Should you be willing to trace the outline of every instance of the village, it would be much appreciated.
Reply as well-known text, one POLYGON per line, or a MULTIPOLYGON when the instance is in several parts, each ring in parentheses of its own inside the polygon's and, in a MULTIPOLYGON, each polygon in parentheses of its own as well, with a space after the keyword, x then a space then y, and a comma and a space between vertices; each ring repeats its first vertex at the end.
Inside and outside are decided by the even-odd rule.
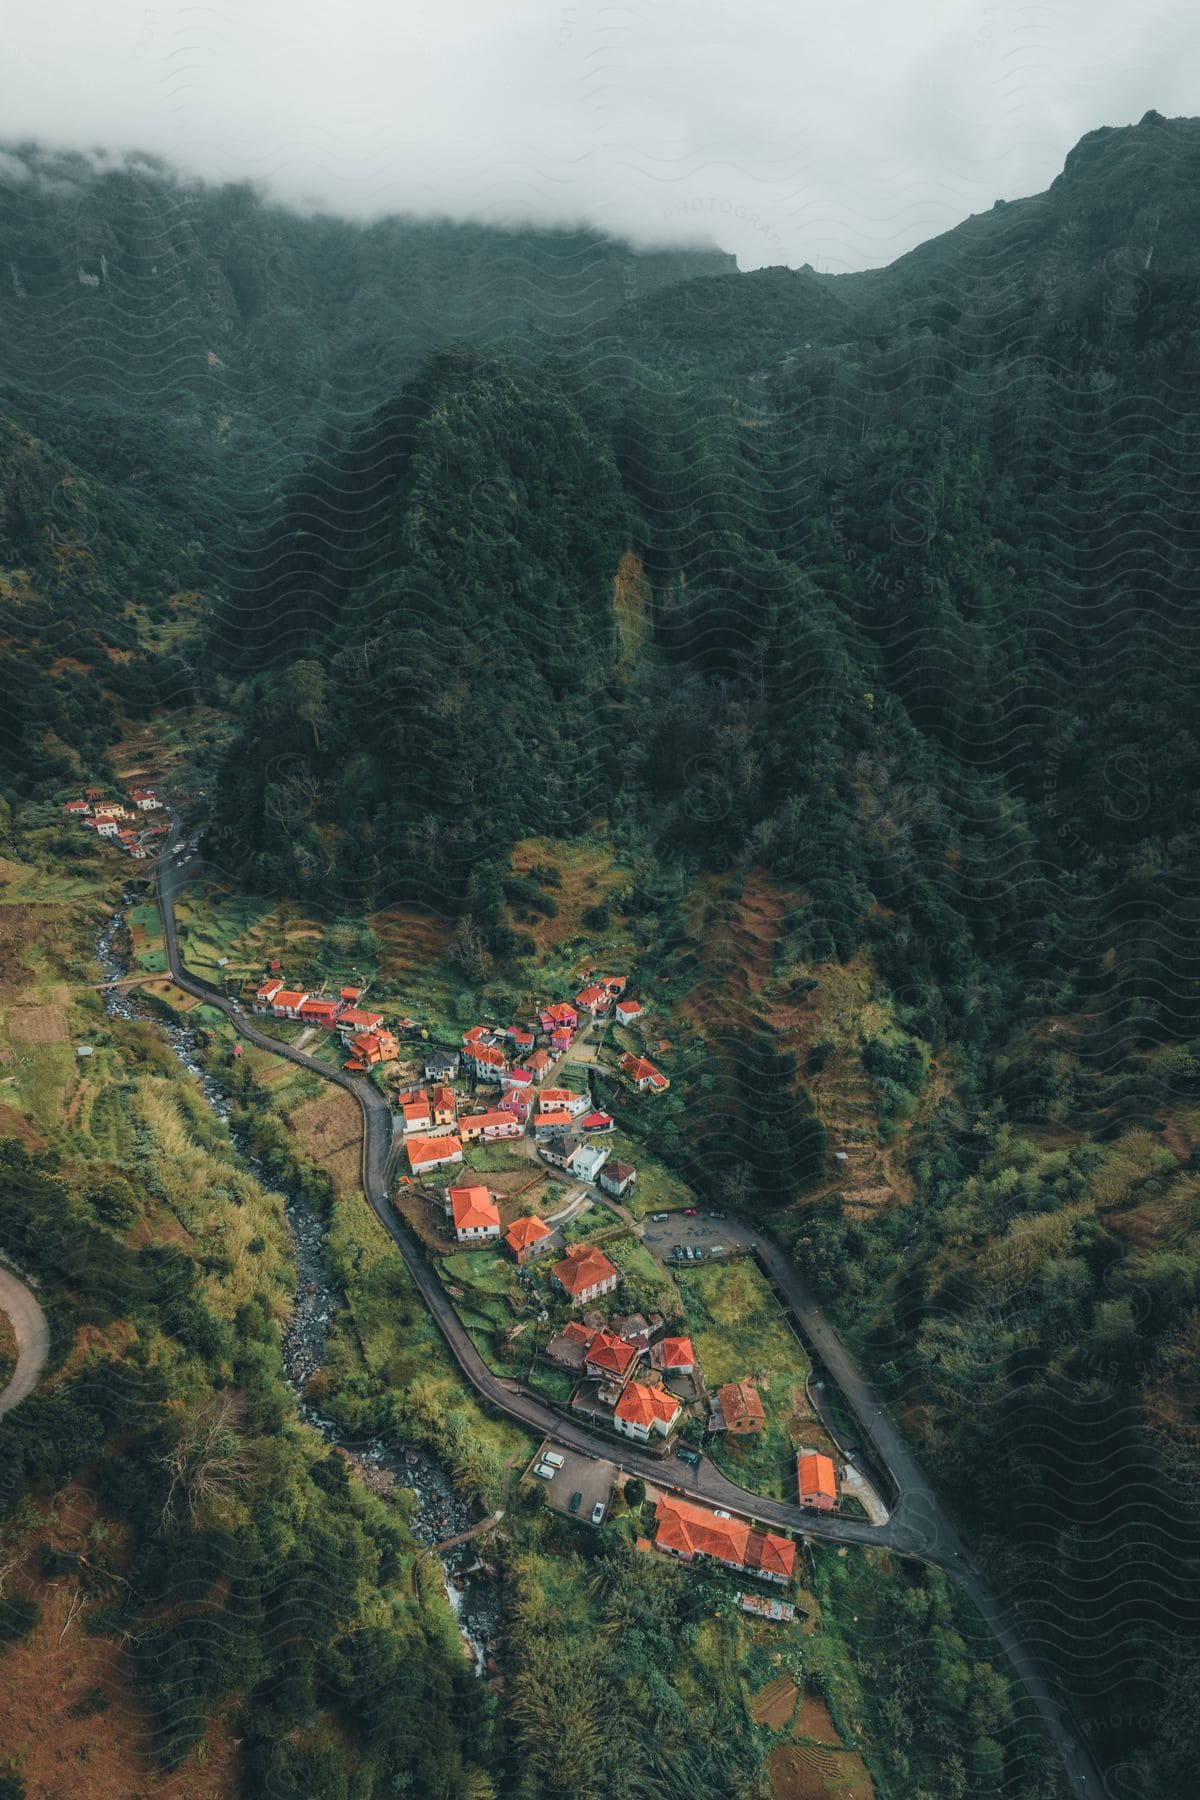
POLYGON ((162 800, 153 786, 136 786, 131 788, 125 800, 108 798, 103 788, 94 786, 86 789, 84 796, 65 801, 62 809, 69 819, 92 831, 98 839, 109 841, 136 861, 144 861, 153 856, 168 832, 162 800))

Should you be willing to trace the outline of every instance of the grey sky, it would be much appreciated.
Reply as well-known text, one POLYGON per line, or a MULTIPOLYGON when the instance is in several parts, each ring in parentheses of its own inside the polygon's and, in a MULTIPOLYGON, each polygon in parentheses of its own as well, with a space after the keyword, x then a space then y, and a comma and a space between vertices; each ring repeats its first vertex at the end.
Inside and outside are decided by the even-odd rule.
POLYGON ((803 0, 629 0, 629 4, 554 0, 247 0, 183 5, 176 0, 0 0, 1 137, 155 152, 210 179, 253 177, 286 198, 361 216, 396 210, 440 211, 492 220, 585 221, 647 241, 714 240, 751 266, 809 262, 837 270, 880 264, 995 201, 1044 189, 1079 136, 1098 125, 1133 123, 1151 106, 1169 116, 1197 111, 1200 88, 1200 13, 1180 0, 1149 0, 1139 9, 1111 0, 1065 0, 1029 5, 987 0, 926 0, 902 9, 883 0, 843 0, 833 8, 803 0))

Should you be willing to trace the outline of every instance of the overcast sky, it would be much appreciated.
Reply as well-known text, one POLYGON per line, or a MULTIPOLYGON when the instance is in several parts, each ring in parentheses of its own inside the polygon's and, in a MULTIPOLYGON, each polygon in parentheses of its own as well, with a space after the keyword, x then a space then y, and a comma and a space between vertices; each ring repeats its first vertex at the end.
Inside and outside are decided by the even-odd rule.
POLYGON ((1081 134, 1100 125, 1133 123, 1152 107, 1169 116, 1200 111, 1200 10, 1179 0, 1057 0, 1031 5, 976 0, 843 0, 833 6, 805 0, 573 0, 216 0, 215 5, 133 0, 0 0, 1 138, 152 151, 210 179, 253 177, 283 197, 363 216, 404 209, 499 220, 584 221, 645 241, 715 240, 747 268, 782 262, 842 270, 878 265, 995 201, 1043 190, 1081 134))

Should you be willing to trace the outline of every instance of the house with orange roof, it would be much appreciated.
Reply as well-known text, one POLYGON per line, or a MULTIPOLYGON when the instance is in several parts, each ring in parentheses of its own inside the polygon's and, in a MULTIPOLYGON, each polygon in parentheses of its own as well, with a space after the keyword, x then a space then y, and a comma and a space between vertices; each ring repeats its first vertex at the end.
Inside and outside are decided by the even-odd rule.
POLYGON ((118 821, 114 818, 106 817, 96 819, 95 828, 98 837, 116 838, 119 828, 118 821))
POLYGON ((627 984, 627 976, 603 977, 602 984, 614 998, 623 994, 627 984))
POLYGON ((668 1437, 683 1411, 679 1400, 665 1388, 631 1380, 624 1390, 614 1409, 613 1421, 616 1431, 639 1442, 647 1442, 653 1432, 668 1437))
POLYGON ((453 1089, 444 1084, 435 1084, 430 1095, 430 1108, 434 1125, 438 1127, 453 1125, 456 1116, 457 1100, 453 1089))
POLYGON ((109 819, 123 820, 129 816, 122 802, 116 801, 97 800, 93 805, 92 809, 94 817, 98 820, 109 819))
POLYGON ((485 1043, 475 1043, 464 1047, 462 1054, 463 1061, 473 1071, 477 1078, 483 1080, 498 1081, 507 1066, 507 1059, 503 1050, 497 1046, 485 1043))
POLYGON ((578 1014, 575 1008, 566 1003, 557 1003, 544 1008, 539 1015, 539 1024, 542 1031, 550 1035, 557 1030, 564 1029, 573 1033, 578 1025, 578 1014))
POLYGON ((746 1381, 725 1383, 717 1392, 710 1425, 712 1429, 721 1430, 737 1435, 761 1434, 765 1428, 765 1412, 760 1398, 754 1386, 746 1381))
POLYGON ((621 1057, 619 1067, 638 1091, 647 1091, 662 1092, 669 1088, 670 1081, 650 1060, 636 1056, 633 1052, 627 1052, 621 1057))
POLYGON ((679 1497, 663 1494, 655 1507, 655 1549, 689 1563, 702 1556, 734 1569, 782 1584, 791 1579, 795 1569, 796 1543, 777 1534, 759 1531, 744 1520, 719 1517, 716 1513, 679 1497))
POLYGON ((509 1111, 494 1109, 482 1113, 460 1117, 458 1121, 458 1133, 463 1142, 489 1142, 520 1137, 522 1133, 522 1123, 509 1111))
POLYGON ((574 1245, 568 1249, 564 1258, 551 1270, 553 1278, 574 1306, 587 1305, 604 1294, 615 1291, 620 1279, 619 1271, 604 1253, 594 1246, 574 1245))
POLYGON ((693 1374, 696 1367, 696 1355, 691 1339, 687 1337, 664 1337, 651 1347, 650 1354, 651 1366, 665 1373, 693 1374))
POLYGON ((309 997, 306 992, 281 988, 274 996, 272 1002, 272 1010, 275 1016, 281 1018, 298 1019, 301 1007, 309 997))
POLYGON ((835 1464, 829 1456, 815 1451, 801 1451, 797 1458, 799 1505, 823 1512, 833 1512, 838 1504, 838 1485, 835 1464))
POLYGON ((529 1069, 519 1066, 515 1066, 504 1071, 500 1079, 501 1087, 506 1091, 516 1088, 527 1090, 532 1088, 534 1084, 533 1074, 529 1069))
POLYGON ((501 1229, 498 1209, 487 1187, 483 1183, 449 1187, 447 1195, 447 1210, 453 1220, 456 1235, 459 1242, 478 1242, 499 1238, 501 1229))
POLYGON ((76 799, 65 802, 63 810, 73 815, 87 814, 90 810, 89 802, 83 799, 76 799))
POLYGON ((553 1231, 536 1215, 515 1219, 505 1234, 505 1242, 518 1263, 522 1264, 543 1253, 550 1248, 553 1242, 553 1231))
POLYGON ((505 1036, 518 1052, 522 1052, 533 1047, 535 1042, 535 1034, 525 1026, 511 1025, 506 1029, 505 1036))
POLYGON ((545 1353, 548 1359, 577 1373, 582 1372, 587 1347, 594 1335, 593 1329, 576 1320, 569 1320, 561 1333, 553 1335, 548 1342, 545 1353))
POLYGON ((538 1097, 538 1112, 564 1110, 573 1115, 587 1111, 591 1105, 590 1097, 565 1088, 549 1087, 542 1089, 538 1097))
POLYGON ((330 1027, 335 1023, 340 1009, 339 1002, 329 999, 307 997, 301 1006, 299 1015, 302 1021, 330 1027))
POLYGON ((559 1109, 540 1111, 534 1119, 535 1138, 540 1141, 546 1140, 561 1132, 569 1132, 574 1124, 574 1118, 570 1112, 559 1109))
POLYGON ((255 996, 256 1001, 265 1005, 270 1004, 281 991, 284 985, 282 980, 276 976, 268 976, 257 988, 255 996))
POLYGON ((515 1088, 504 1091, 498 1102, 498 1109, 509 1113, 520 1122, 523 1127, 527 1124, 531 1110, 530 1090, 515 1088))
POLYGON ((350 1005, 342 1010, 337 1021, 337 1027, 345 1041, 359 1033, 373 1032, 383 1025, 383 1015, 365 1011, 350 1005))
POLYGON ((399 1060, 399 1046, 392 1033, 383 1029, 357 1034, 350 1041, 349 1048, 353 1058, 369 1068, 388 1062, 399 1060))
POLYGON ((462 1144, 456 1136, 448 1135, 438 1137, 426 1138, 415 1136, 406 1139, 405 1146, 411 1172, 415 1175, 424 1175, 440 1167, 461 1163, 463 1159, 462 1144))
POLYGON ((429 1098, 419 1089, 417 1093, 401 1105, 404 1133, 415 1132, 428 1133, 432 1128, 434 1122, 429 1098))
POLYGON ((640 1359, 639 1351, 616 1333, 602 1327, 595 1334, 586 1348, 584 1364, 586 1374, 610 1384, 621 1386, 628 1380, 640 1359))
POLYGON ((533 1077, 534 1082, 540 1084, 549 1072, 553 1065, 553 1060, 545 1049, 539 1048, 525 1059, 525 1066, 533 1077))
POLYGON ((156 809, 161 805, 154 789, 142 788, 132 788, 129 796, 132 804, 140 810, 147 811, 156 809))
POLYGON ((628 1026, 634 1023, 643 1016, 645 1009, 641 1002, 633 999, 628 1000, 622 999, 617 1002, 615 1009, 615 1017, 618 1024, 622 1026, 628 1026))
POLYGON ((362 997, 366 987, 353 985, 343 986, 339 991, 339 999, 345 1005, 355 1006, 362 997))
POLYGON ((611 1004, 611 996, 607 987, 597 984, 590 984, 582 989, 575 997, 575 1005, 580 1012, 586 1012, 594 1018, 606 1012, 611 1004))

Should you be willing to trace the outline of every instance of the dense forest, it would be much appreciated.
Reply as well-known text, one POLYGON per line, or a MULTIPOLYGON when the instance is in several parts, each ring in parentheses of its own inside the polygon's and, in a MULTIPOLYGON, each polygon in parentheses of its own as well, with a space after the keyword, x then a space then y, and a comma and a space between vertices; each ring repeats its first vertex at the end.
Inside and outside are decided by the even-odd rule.
POLYGON ((930 1456, 997 1573, 1060 1660, 1103 1755, 1123 1765, 1129 1792, 1187 1793, 1197 1754, 1196 1563, 1179 1555, 1200 1524, 1200 1432, 1194 1379, 1200 1276, 1192 1125, 1200 1089, 1196 539, 1200 122, 1147 116, 1137 127, 1089 133, 1045 195, 997 205, 882 271, 838 277, 775 268, 751 274, 580 243, 420 225, 360 229, 273 212, 247 190, 185 191, 153 168, 79 180, 73 200, 29 175, 4 198, 15 272, 0 313, 10 384, 0 391, 0 560, 8 691, 21 693, 0 745, 9 795, 56 793, 70 770, 97 767, 117 721, 195 695, 231 714, 238 734, 221 773, 208 853, 250 889, 359 914, 402 901, 449 917, 492 966, 520 977, 531 945, 513 920, 509 850, 518 837, 579 835, 600 818, 647 872, 626 909, 678 949, 677 881, 757 870, 796 897, 787 954, 812 988, 829 968, 865 956, 900 1029, 862 1048, 882 1119, 902 1116, 937 1061, 944 1087, 912 1138, 913 1204, 857 1219, 833 1191, 805 1205, 825 1159, 803 1095, 824 1047, 796 1068, 762 1031, 746 1081, 759 1095, 732 1160, 688 1172, 776 1218, 897 1406, 922 1414, 930 1456), (153 269, 130 221, 149 207, 189 299, 178 393, 146 350, 167 309, 80 321, 121 272, 126 299, 153 269), (59 337, 40 361, 20 304, 43 280, 59 337), (81 221, 66 292, 56 207, 81 221))

